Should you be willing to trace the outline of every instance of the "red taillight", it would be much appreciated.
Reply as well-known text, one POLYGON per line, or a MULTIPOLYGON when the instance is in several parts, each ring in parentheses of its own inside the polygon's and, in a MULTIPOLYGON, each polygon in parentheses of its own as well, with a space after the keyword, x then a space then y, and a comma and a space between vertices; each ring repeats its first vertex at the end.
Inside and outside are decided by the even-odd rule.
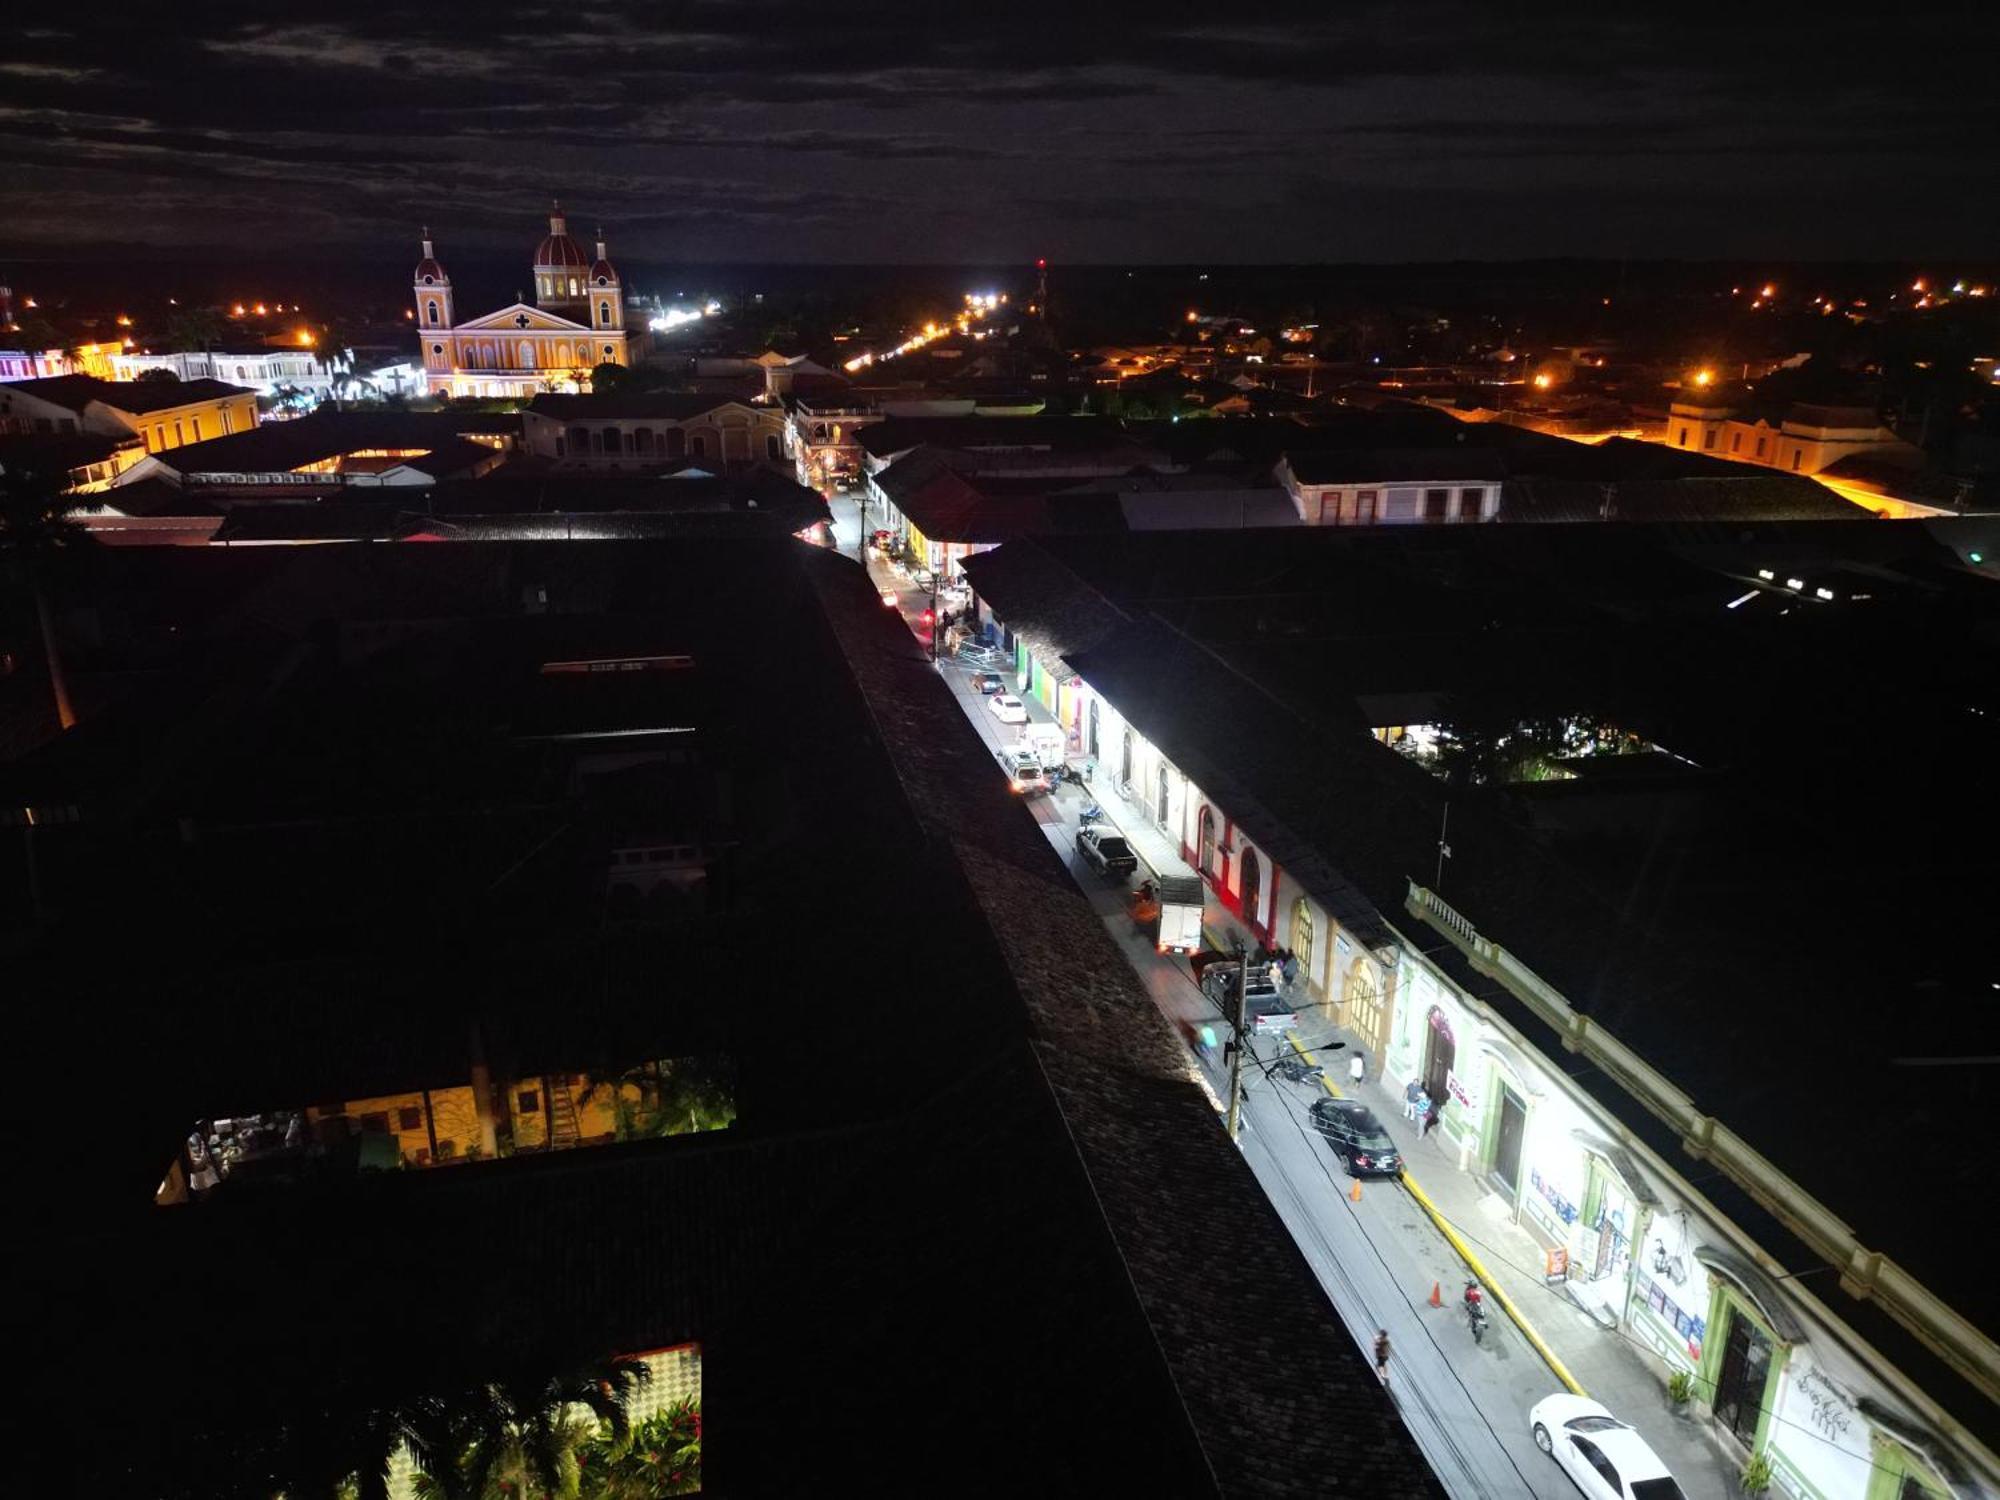
POLYGON ((932 624, 934 620, 934 612, 927 608, 921 612, 920 619, 923 624, 928 625, 932 624))

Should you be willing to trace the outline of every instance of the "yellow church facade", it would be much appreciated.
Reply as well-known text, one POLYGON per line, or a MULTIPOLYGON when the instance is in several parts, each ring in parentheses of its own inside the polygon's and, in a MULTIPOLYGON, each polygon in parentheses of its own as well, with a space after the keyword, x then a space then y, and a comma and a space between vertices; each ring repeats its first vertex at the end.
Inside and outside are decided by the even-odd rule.
POLYGON ((534 304, 520 302, 463 322, 456 320, 451 281, 435 254, 427 229, 423 241, 423 256, 413 273, 414 314, 427 390, 433 395, 529 398, 543 392, 588 390, 590 370, 600 364, 632 365, 640 355, 645 332, 627 330, 622 280, 608 258, 601 232, 591 258, 569 233, 559 207, 550 217, 548 234, 537 248, 533 270, 534 304))

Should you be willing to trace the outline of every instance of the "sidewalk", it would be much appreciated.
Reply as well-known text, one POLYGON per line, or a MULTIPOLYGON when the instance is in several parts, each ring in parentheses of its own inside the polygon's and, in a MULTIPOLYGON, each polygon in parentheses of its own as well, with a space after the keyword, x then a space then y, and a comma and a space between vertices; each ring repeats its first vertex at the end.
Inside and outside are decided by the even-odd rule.
MULTIPOLYGON (((1703 1475, 1725 1483, 1729 1470, 1725 1456, 1706 1430, 1674 1409, 1647 1356, 1617 1328, 1609 1328, 1576 1302, 1563 1286, 1545 1282, 1543 1242, 1511 1219, 1507 1202, 1474 1172, 1460 1170, 1457 1147, 1439 1130, 1424 1138, 1418 1122, 1404 1118, 1402 1094, 1379 1075, 1378 1060, 1370 1057, 1370 1076, 1358 1086, 1350 1082, 1344 1060, 1359 1042, 1344 1028, 1318 1026, 1317 1034, 1345 1043, 1345 1049, 1315 1058, 1325 1066, 1327 1092, 1365 1102, 1397 1145, 1404 1159, 1404 1176, 1430 1204, 1474 1258, 1481 1283, 1504 1294, 1527 1327, 1529 1348, 1539 1342, 1585 1393, 1637 1428, 1684 1485, 1698 1486, 1703 1475)), ((1457 1318, 1465 1278, 1474 1274, 1454 1248, 1451 1278, 1436 1274, 1447 1316, 1457 1318)), ((1544 1355, 1548 1394, 1564 1384, 1544 1355)), ((1507 1315, 1490 1298, 1490 1315, 1504 1321, 1507 1315)))

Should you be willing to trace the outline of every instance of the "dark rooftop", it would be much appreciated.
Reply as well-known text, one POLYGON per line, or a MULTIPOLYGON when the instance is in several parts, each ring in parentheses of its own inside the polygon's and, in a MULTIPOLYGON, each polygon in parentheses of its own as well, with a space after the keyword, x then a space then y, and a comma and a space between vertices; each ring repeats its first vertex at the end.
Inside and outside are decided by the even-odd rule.
MULTIPOLYGON (((17 1014, 16 1042, 31 1054, 85 1058, 108 1109, 79 1108, 62 1069, 17 1102, 62 1127, 62 1157, 37 1187, 43 1229, 9 1245, 16 1281, 38 1288, 7 1314, 10 1344, 56 1381, 77 1381, 108 1346, 141 1386, 235 1391, 229 1401, 144 1404, 108 1432, 90 1411, 51 1415, 46 1434, 112 1476, 241 1449, 244 1430, 460 1368, 702 1342, 709 1477, 719 1493, 794 1493, 848 1462, 850 1437, 893 1410, 903 1436, 864 1463, 872 1488, 907 1493, 950 1464, 968 1493, 1144 1489, 1165 1493, 1433 1495, 1437 1490, 1368 1368, 1187 1073, 1181 1047, 917 648, 849 560, 788 541, 660 545, 163 549, 94 555, 101 644, 77 665, 80 684, 120 683, 73 732, 0 769, 8 803, 75 807, 77 820, 37 831, 37 908, 10 858, 0 888, 15 993, 64 998, 17 1014), (508 1074, 591 1068, 600 1057, 724 1051, 739 1069, 738 1124, 725 1132, 152 1208, 159 1171, 192 1117, 417 1085, 461 1063, 470 1026, 508 1074), (629 827, 678 827, 710 850, 705 908, 619 919, 604 901, 604 853, 629 827), (949 986, 887 983, 875 947, 887 913, 907 972, 949 976, 949 986), (879 1086, 816 1088, 835 1053, 879 1086), (832 941, 773 942, 774 925, 803 921, 832 941)), ((0 713, 33 683, 0 681, 0 713)))

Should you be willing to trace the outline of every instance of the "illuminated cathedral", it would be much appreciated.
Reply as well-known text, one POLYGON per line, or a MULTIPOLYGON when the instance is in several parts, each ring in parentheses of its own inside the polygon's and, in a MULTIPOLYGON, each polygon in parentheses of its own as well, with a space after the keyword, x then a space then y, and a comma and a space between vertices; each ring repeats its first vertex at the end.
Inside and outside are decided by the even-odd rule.
POLYGON ((627 331, 623 287, 599 231, 594 259, 571 237, 558 204, 534 256, 534 303, 519 302, 461 323, 456 321, 451 280, 437 258, 427 226, 422 239, 423 254, 413 274, 415 313, 427 389, 433 395, 527 397, 541 392, 588 390, 590 370, 601 363, 632 365, 641 353, 645 331, 627 331))

